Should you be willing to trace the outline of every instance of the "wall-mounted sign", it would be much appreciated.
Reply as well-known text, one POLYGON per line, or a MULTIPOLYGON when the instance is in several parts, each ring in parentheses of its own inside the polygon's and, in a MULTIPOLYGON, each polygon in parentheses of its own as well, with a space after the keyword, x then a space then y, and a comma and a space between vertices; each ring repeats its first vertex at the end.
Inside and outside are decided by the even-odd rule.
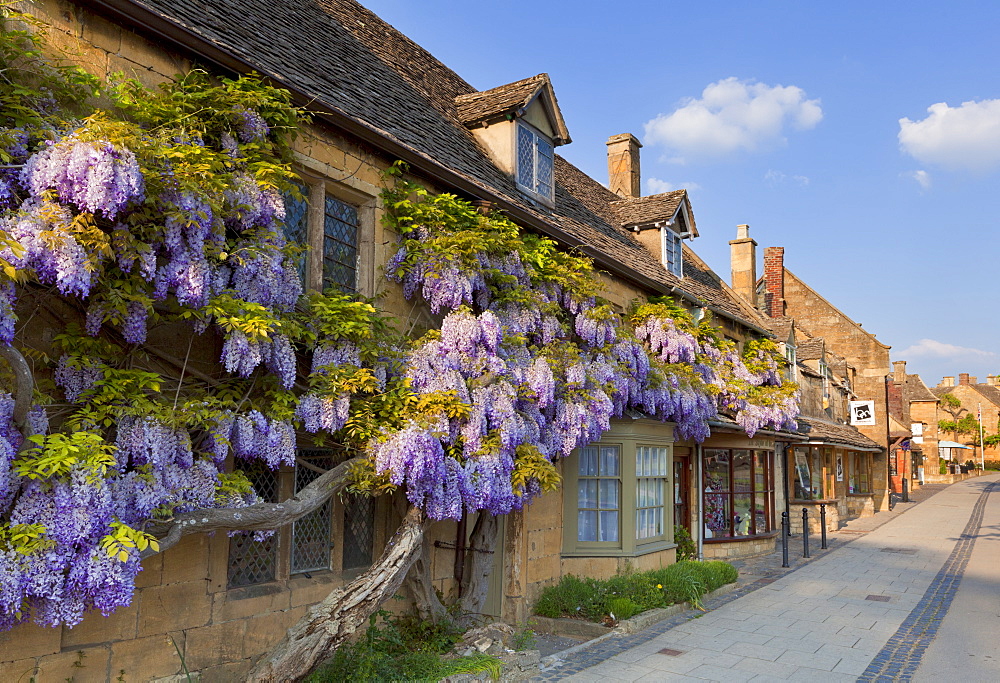
POLYGON ((866 401, 850 401, 850 424, 857 426, 874 426, 876 423, 875 419, 874 400, 868 400, 866 401))

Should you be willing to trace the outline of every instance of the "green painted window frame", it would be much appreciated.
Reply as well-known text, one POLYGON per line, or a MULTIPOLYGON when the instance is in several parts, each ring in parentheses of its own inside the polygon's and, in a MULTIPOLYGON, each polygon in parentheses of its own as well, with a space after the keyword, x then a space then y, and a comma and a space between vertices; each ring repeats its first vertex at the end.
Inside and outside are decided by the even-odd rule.
POLYGON ((578 541, 579 525, 579 482, 590 477, 580 475, 580 449, 563 462, 564 494, 563 539, 563 557, 635 557, 676 547, 673 541, 673 447, 674 443, 673 424, 646 420, 636 420, 631 423, 616 423, 604 437, 590 446, 618 446, 620 454, 618 511, 619 511, 618 541, 578 541), (662 481, 663 533, 637 540, 638 494, 639 479, 651 479, 637 475, 637 453, 642 447, 666 449, 664 475, 653 477, 662 481))

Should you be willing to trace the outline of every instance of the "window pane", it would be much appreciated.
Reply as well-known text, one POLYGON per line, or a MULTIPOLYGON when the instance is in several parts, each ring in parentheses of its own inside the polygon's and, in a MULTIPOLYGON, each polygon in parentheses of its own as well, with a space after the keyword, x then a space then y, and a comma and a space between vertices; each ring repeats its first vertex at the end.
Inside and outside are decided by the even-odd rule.
MULTIPOLYGON (((261 541, 254 540, 254 533, 241 533, 230 538, 227 577, 227 587, 232 588, 257 584, 274 580, 277 563, 278 537, 276 533, 261 541)), ((246 462, 240 466, 261 499, 268 502, 277 502, 278 486, 278 475, 260 462, 246 462)))
POLYGON ((535 185, 534 179, 535 175, 534 166, 534 134, 524 126, 518 125, 517 144, 517 179, 518 183, 527 188, 534 189, 535 185))
POLYGON ((616 480, 602 479, 599 482, 599 507, 602 509, 618 509, 619 505, 618 496, 618 492, 619 482, 616 480))
POLYGON ((601 476, 608 476, 617 477, 619 473, 619 462, 620 450, 618 446, 602 446, 600 450, 601 454, 600 469, 601 476))
POLYGON ((751 496, 747 494, 737 494, 733 496, 734 536, 745 536, 749 535, 751 526, 751 496))
POLYGON ((325 205, 323 261, 323 288, 333 287, 348 291, 354 291, 357 287, 357 254, 359 221, 358 208, 327 195, 325 205))
POLYGON ((536 191, 540 194, 546 197, 551 197, 552 180, 553 170, 553 151, 551 145, 546 141, 540 137, 536 137, 538 153, 536 162, 537 164, 537 182, 536 191))
POLYGON ((578 481, 578 508, 597 508, 598 496, 598 484, 599 480, 589 479, 578 481))
POLYGON ((582 476, 596 476, 598 473, 598 449, 593 446, 589 446, 580 450, 579 459, 579 468, 578 473, 582 476))
POLYGON ((594 510, 580 510, 578 513, 578 541, 598 541, 598 530, 597 526, 598 518, 598 513, 594 510))
MULTIPOLYGON (((330 569, 330 553, 332 501, 329 500, 319 508, 295 521, 292 526, 291 572, 297 572, 330 569)), ((295 471, 295 492, 297 493, 318 477, 320 473, 297 464, 295 471)), ((310 463, 327 470, 332 469, 335 464, 333 455, 316 457, 307 457, 310 463)))
POLYGON ((730 536, 729 527, 730 516, 729 507, 729 494, 706 494, 704 499, 705 505, 705 516, 706 538, 725 537, 730 536))
POLYGON ((600 511, 600 540, 606 542, 616 542, 619 540, 618 529, 618 511, 600 511))
POLYGON ((734 452, 733 463, 733 490, 745 492, 752 490, 751 471, 752 457, 750 451, 742 450, 738 450, 734 452))
POLYGON ((375 517, 376 498, 368 496, 350 496, 345 503, 344 518, 343 557, 342 562, 343 569, 352 569, 366 567, 372 564, 374 547, 375 517))
MULTIPOLYGON (((296 182, 294 184, 300 195, 299 197, 294 197, 291 193, 287 193, 283 196, 285 212, 284 233, 286 240, 303 245, 308 244, 308 188, 303 184, 296 182)), ((299 257, 298 270, 301 278, 304 282, 305 274, 305 255, 303 254, 299 257)))

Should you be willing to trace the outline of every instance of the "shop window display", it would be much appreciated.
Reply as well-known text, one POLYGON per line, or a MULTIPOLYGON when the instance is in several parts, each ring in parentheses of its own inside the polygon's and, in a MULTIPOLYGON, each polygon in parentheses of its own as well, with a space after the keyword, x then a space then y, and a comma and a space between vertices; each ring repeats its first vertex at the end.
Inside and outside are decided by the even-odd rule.
POLYGON ((706 540, 747 537, 769 533, 773 528, 773 488, 772 453, 768 451, 758 451, 742 449, 705 449, 704 470, 703 502, 706 540))

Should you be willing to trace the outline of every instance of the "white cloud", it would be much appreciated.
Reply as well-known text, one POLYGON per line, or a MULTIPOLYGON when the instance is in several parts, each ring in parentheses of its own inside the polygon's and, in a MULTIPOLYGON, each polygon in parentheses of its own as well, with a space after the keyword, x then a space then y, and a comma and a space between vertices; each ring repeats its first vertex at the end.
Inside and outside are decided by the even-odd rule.
POLYGON ((672 183, 655 177, 651 177, 646 180, 647 189, 650 194, 656 194, 668 192, 680 189, 686 189, 690 192, 702 189, 699 184, 692 182, 672 183))
POLYGON ((930 339, 921 339, 915 344, 899 352, 896 357, 907 358, 917 358, 963 360, 996 358, 999 354, 989 351, 959 346, 930 339))
POLYGON ((954 170, 987 171, 1000 165, 1000 99, 964 102, 959 107, 951 107, 946 103, 935 103, 928 108, 929 116, 915 122, 906 117, 899 120, 900 129, 898 138, 902 151, 924 163, 937 165, 954 170))
POLYGON ((706 86, 700 99, 687 98, 669 115, 661 114, 645 124, 645 143, 663 145, 676 155, 671 160, 680 163, 692 160, 719 158, 741 151, 751 152, 783 144, 786 129, 808 130, 816 126, 823 117, 819 99, 806 99, 805 91, 795 86, 769 85, 730 77, 706 86))
POLYGON ((803 187, 808 185, 810 181, 808 177, 801 175, 788 175, 782 172, 771 169, 765 173, 764 178, 770 185, 775 186, 781 184, 792 183, 803 187))
POLYGON ((929 189, 931 185, 931 176, 924 170, 917 170, 908 173, 907 176, 913 178, 921 187, 925 191, 929 189))

